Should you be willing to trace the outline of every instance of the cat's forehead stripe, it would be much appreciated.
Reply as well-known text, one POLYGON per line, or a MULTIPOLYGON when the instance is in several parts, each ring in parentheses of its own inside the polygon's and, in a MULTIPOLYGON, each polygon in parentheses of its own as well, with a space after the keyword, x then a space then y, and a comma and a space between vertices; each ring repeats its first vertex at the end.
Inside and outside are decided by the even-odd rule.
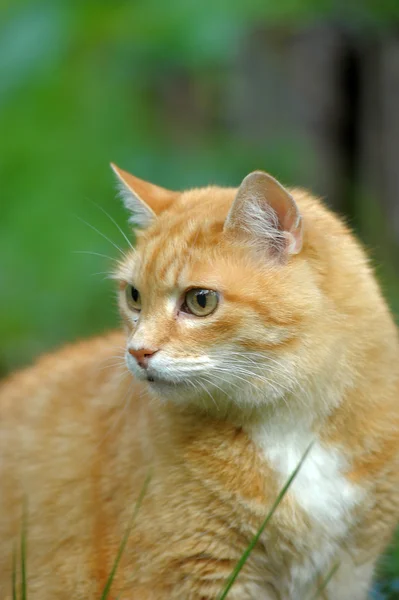
POLYGON ((146 250, 143 267, 143 276, 150 278, 154 278, 165 283, 172 284, 174 283, 171 273, 172 270, 178 260, 178 254, 176 250, 176 246, 172 244, 164 239, 153 243, 150 248, 146 250))
POLYGON ((180 217, 172 225, 172 226, 162 233, 156 230, 154 236, 150 236, 145 240, 145 244, 142 252, 142 267, 140 275, 141 279, 155 278, 164 284, 171 287, 177 283, 179 276, 182 271, 190 262, 193 257, 194 249, 203 239, 206 234, 201 223, 189 222, 186 228, 187 220, 180 217))

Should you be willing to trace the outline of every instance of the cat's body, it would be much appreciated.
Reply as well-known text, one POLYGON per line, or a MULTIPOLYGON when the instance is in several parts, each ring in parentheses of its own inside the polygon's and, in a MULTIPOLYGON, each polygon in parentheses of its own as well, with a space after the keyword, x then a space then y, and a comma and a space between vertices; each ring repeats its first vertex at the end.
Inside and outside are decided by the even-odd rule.
MULTIPOLYGON (((12 554, 19 540, 24 500, 26 513, 28 589, 30 600, 100 598, 146 477, 151 476, 115 577, 111 597, 132 600, 215 599, 310 443, 311 450, 289 491, 266 528, 228 597, 243 600, 307 600, 334 566, 340 564, 326 591, 328 600, 365 600, 376 560, 390 539, 399 514, 399 352, 397 331, 360 247, 340 221, 307 194, 293 190, 296 205, 286 205, 286 192, 261 174, 243 184, 231 210, 236 191, 213 188, 170 194, 119 172, 122 179, 160 215, 140 237, 137 252, 123 259, 117 277, 121 282, 121 310, 128 336, 127 364, 137 377, 136 381, 115 359, 125 347, 124 335, 117 333, 77 344, 40 360, 36 366, 10 377, 0 388, 0 598, 11 598, 12 554), (178 300, 186 290, 218 291, 207 299, 178 300), (217 307, 203 317, 186 311, 188 301, 200 311, 211 300, 217 307), (263 189, 274 214, 259 209, 263 189), (252 214, 245 203, 255 197, 257 203, 252 214), (303 225, 292 206, 299 207, 303 225)), ((141 205, 143 221, 155 217, 145 205, 141 205)))

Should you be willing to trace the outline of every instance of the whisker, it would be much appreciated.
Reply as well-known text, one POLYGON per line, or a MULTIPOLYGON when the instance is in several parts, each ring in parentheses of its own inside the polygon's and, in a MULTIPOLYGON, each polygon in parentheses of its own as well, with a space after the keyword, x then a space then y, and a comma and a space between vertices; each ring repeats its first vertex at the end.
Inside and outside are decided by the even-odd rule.
POLYGON ((231 351, 229 351, 229 355, 238 355, 243 363, 247 361, 253 363, 258 366, 261 367, 265 366, 265 364, 270 363, 276 364, 280 368, 286 370, 281 362, 273 358, 268 354, 264 353, 251 353, 251 357, 247 356, 243 357, 242 353, 231 351), (262 363, 259 362, 252 359, 255 356, 262 359, 262 363))
MULTIPOLYGON (((250 379, 246 379, 237 374, 236 369, 234 372, 234 377, 250 385, 255 389, 259 392, 259 388, 252 382, 248 380, 250 379)), ((231 369, 229 372, 231 373, 231 369)))
POLYGON ((100 368, 99 371, 103 371, 108 369, 118 367, 118 366, 121 367, 125 366, 124 360, 123 362, 122 360, 119 362, 113 363, 100 368))
POLYGON ((188 382, 194 389, 194 390, 199 396, 203 405, 205 412, 207 412, 207 407, 202 396, 198 392, 198 390, 193 381, 187 380, 187 384, 188 382))
MULTIPOLYGON (((111 356, 100 362, 100 366, 99 370, 105 370, 103 369, 119 366, 125 366, 125 355, 123 354, 115 354, 111 356)), ((122 347, 117 349, 122 350, 122 347)))
MULTIPOLYGON (((294 386, 298 384, 298 382, 285 368, 281 369, 281 365, 278 365, 279 369, 274 368, 269 365, 260 365, 262 364, 251 365, 251 369, 249 369, 244 360, 238 361, 234 360, 232 366, 231 364, 221 367, 225 370, 234 372, 237 368, 241 372, 245 372, 252 375, 257 378, 265 378, 265 374, 263 372, 266 367, 268 373, 282 375, 294 386), (261 374, 255 373, 252 369, 256 368, 263 370, 261 374)), ((288 391, 292 391, 291 389, 286 387, 281 384, 282 387, 288 391)))
POLYGON ((124 348, 120 347, 113 347, 116 349, 121 351, 121 353, 119 354, 115 354, 105 359, 103 362, 106 362, 107 360, 111 360, 114 358, 124 358, 125 356, 124 348))
POLYGON ((91 200, 89 200, 89 201, 106 215, 117 228, 124 238, 132 250, 135 251, 135 250, 131 242, 128 238, 127 236, 115 220, 102 206, 91 200))
POLYGON ((80 254, 85 254, 92 255, 100 257, 105 258, 114 262, 120 263, 118 262, 121 262, 117 259, 104 254, 91 251, 78 250, 76 251, 72 251, 73 253, 80 254))
POLYGON ((212 394, 207 389, 205 385, 203 385, 201 381, 197 380, 197 382, 205 392, 209 395, 213 402, 217 410, 219 410, 219 408, 212 394))
POLYGON ((102 271, 104 272, 99 272, 91 273, 90 276, 98 276, 103 275, 103 281, 108 280, 114 280, 115 278, 112 272, 111 273, 108 271, 102 271))
POLYGON ((228 385, 229 386, 233 386, 237 388, 237 389, 241 389, 240 388, 237 384, 232 381, 230 381, 220 376, 220 374, 216 375, 214 371, 211 371, 213 372, 208 375, 211 377, 215 377, 217 378, 228 385))
POLYGON ((109 344, 108 347, 118 350, 121 350, 123 353, 125 350, 125 346, 123 345, 113 345, 109 344))
POLYGON ((210 378, 203 377, 203 380, 211 385, 215 387, 224 395, 230 399, 226 392, 219 386, 210 378))
MULTIPOLYGON (((263 382, 270 386, 276 393, 280 393, 280 391, 275 384, 265 377, 252 372, 248 369, 245 369, 239 366, 234 365, 233 370, 230 366, 230 368, 217 367, 219 371, 232 373, 232 376, 241 380, 255 388, 258 391, 260 391, 258 387, 252 382, 248 378, 242 377, 240 375, 248 375, 256 379, 261 382, 263 382), (237 372, 241 374, 239 375, 237 373, 237 372)), ((280 387, 286 391, 290 392, 293 391, 289 388, 280 383, 280 387)))
MULTIPOLYGON (((254 378, 267 383, 271 383, 271 380, 264 374, 260 374, 256 373, 251 370, 240 367, 238 372, 254 377, 254 378)), ((290 381, 292 387, 287 386, 280 382, 278 384, 281 388, 288 392, 292 392, 292 388, 296 384, 295 379, 290 381)), ((276 371, 269 369, 268 371, 270 375, 281 375, 280 371, 276 371)))
POLYGON ((126 258, 127 258, 126 253, 116 244, 94 226, 89 223, 80 217, 76 215, 77 218, 83 223, 97 233, 107 241, 126 258))

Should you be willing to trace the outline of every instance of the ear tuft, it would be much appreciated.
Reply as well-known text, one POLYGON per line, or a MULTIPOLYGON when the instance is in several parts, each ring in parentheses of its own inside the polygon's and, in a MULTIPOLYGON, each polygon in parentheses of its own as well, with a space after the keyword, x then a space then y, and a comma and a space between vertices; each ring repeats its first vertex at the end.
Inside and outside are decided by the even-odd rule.
POLYGON ((134 225, 143 228, 149 226, 156 218, 156 216, 168 208, 178 196, 177 192, 171 191, 138 178, 123 170, 111 162, 111 166, 117 178, 119 194, 126 208, 132 213, 129 222, 134 225))
POLYGON ((263 171, 256 171, 245 177, 238 191, 225 223, 224 230, 234 235, 245 236, 246 240, 280 259, 285 259, 291 254, 296 254, 300 252, 302 247, 302 220, 296 203, 291 194, 275 179, 263 171))
POLYGON ((117 178, 117 184, 118 194, 127 210, 132 214, 129 218, 129 223, 134 226, 141 228, 147 228, 156 217, 155 213, 152 210, 140 197, 134 189, 133 176, 119 168, 115 164, 111 163, 110 165, 114 172, 117 178))

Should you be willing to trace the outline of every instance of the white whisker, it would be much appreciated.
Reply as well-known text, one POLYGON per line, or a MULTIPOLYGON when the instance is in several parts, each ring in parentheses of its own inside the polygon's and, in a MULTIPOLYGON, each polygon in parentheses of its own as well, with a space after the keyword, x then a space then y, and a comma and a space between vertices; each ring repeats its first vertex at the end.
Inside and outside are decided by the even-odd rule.
POLYGON ((107 241, 126 258, 127 258, 127 256, 125 252, 116 244, 111 240, 104 234, 95 227, 83 219, 81 217, 77 216, 78 219, 87 226, 97 233, 107 241))
POLYGON ((106 215, 117 228, 124 238, 132 250, 135 251, 135 250, 131 242, 128 238, 127 236, 115 220, 104 208, 93 201, 89 199, 89 201, 106 215))
POLYGON ((80 254, 86 254, 100 257, 105 258, 114 262, 118 263, 121 261, 120 260, 101 253, 91 251, 77 250, 76 251, 72 251, 73 253, 80 254))
POLYGON ((206 387, 207 386, 203 385, 201 381, 197 380, 197 382, 205 392, 209 395, 213 402, 217 410, 219 410, 218 406, 213 396, 210 392, 206 387))

